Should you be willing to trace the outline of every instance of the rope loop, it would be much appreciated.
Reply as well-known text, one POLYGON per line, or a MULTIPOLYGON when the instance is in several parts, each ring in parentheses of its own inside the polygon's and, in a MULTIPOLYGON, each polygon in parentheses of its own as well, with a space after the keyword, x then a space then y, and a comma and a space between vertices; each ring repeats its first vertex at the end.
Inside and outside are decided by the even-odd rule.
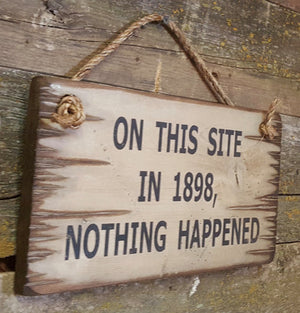
POLYGON ((111 42, 102 50, 97 52, 94 56, 83 65, 72 78, 72 80, 79 81, 84 77, 96 66, 101 62, 109 55, 113 52, 126 40, 132 35, 134 31, 138 29, 151 22, 160 22, 164 19, 161 15, 157 14, 152 14, 145 16, 133 23, 129 26, 123 31, 111 42))
MULTIPOLYGON (((133 23, 121 33, 101 51, 99 51, 86 62, 71 79, 75 81, 80 81, 97 65, 113 52, 127 39, 132 35, 134 31, 151 22, 160 22, 169 33, 174 36, 176 41, 182 48, 194 66, 217 100, 217 101, 227 105, 234 106, 233 102, 229 98, 225 93, 214 76, 210 73, 201 57, 194 51, 182 32, 167 16, 162 16, 158 14, 150 14, 133 23)), ((67 96, 58 104, 57 112, 52 115, 53 119, 64 127, 78 128, 85 119, 82 106, 80 100, 74 96, 67 96)))
MULTIPOLYGON (((177 27, 175 23, 170 20, 168 16, 162 16, 158 14, 150 14, 133 23, 123 31, 111 42, 102 50, 93 55, 77 72, 71 79, 75 81, 80 81, 96 66, 112 53, 127 39, 132 35, 134 31, 151 22, 158 22, 174 37, 176 42, 180 45, 193 65, 212 93, 215 97, 217 101, 223 104, 231 106, 235 106, 234 104, 224 91, 217 80, 207 68, 204 61, 188 42, 183 32, 177 27)), ((58 105, 56 113, 52 114, 53 120, 57 122, 65 128, 69 127, 74 128, 78 128, 83 122, 86 119, 80 99, 73 95, 68 95, 63 97, 58 105)), ((275 137, 276 131, 271 123, 275 113, 275 109, 278 103, 278 99, 275 99, 271 105, 269 110, 264 120, 260 125, 259 130, 263 137, 267 137, 271 140, 275 137)))
POLYGON ((79 127, 84 121, 86 118, 86 116, 83 110, 83 107, 80 99, 74 95, 66 95, 61 98, 61 99, 56 109, 56 113, 53 113, 52 116, 53 120, 60 124, 62 127, 66 128, 71 127, 69 128, 75 129, 79 127))
POLYGON ((272 121, 276 112, 276 110, 280 103, 280 100, 277 98, 275 98, 271 104, 262 123, 260 124, 259 129, 260 132, 264 139, 265 138, 266 138, 270 140, 273 140, 276 135, 276 130, 272 125, 272 121))

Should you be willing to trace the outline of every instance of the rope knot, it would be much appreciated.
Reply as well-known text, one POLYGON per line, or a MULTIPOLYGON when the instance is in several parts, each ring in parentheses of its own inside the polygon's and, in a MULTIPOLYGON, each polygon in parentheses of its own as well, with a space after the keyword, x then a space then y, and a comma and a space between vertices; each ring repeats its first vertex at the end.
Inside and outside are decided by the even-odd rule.
POLYGON ((271 140, 273 140, 276 135, 276 130, 272 125, 272 119, 273 119, 276 112, 276 108, 279 106, 280 100, 277 98, 275 98, 271 104, 265 117, 262 123, 260 124, 259 129, 260 132, 262 136, 267 138, 271 140))
POLYGON ((69 128, 75 129, 77 128, 83 123, 86 118, 86 116, 83 110, 83 107, 80 99, 74 95, 66 95, 61 98, 61 99, 57 107, 56 111, 57 112, 52 114, 52 116, 53 120, 60 124, 62 127, 66 128, 71 127, 69 128))

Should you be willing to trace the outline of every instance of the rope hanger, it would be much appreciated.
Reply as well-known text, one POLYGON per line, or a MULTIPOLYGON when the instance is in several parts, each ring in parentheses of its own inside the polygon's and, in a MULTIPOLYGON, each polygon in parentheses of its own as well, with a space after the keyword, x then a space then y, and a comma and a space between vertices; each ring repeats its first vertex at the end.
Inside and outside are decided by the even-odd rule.
MULTIPOLYGON (((151 22, 160 22, 161 24, 175 40, 185 53, 218 102, 227 105, 234 107, 234 104, 224 91, 216 79, 208 69, 205 64, 204 60, 197 54, 189 43, 181 30, 168 17, 157 14, 150 14, 133 23, 121 33, 110 43, 102 50, 97 53, 86 62, 71 79, 75 81, 80 81, 96 66, 112 53, 125 41, 132 35, 134 31, 151 22)), ((80 99, 72 95, 68 95, 63 97, 57 107, 57 112, 52 115, 54 120, 64 127, 78 128, 86 119, 80 99)), ((278 102, 276 98, 271 105, 268 114, 260 126, 259 129, 262 135, 270 139, 274 139, 274 129, 271 124, 271 121, 275 113, 275 108, 278 102)))

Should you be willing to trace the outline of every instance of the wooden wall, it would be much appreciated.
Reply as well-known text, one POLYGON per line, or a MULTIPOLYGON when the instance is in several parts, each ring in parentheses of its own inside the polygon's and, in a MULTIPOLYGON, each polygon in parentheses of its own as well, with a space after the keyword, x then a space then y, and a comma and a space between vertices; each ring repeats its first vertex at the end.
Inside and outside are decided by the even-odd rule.
MULTIPOLYGON (((0 227, 0 283, 0 312, 198 312, 298 312, 300 305, 300 133, 300 8, 297 0, 239 0, 167 0, 161 1, 147 0, 82 0, 78 1, 66 0, 1 0, 0 5, 0 227), (283 104, 279 110, 282 114, 283 128, 276 256, 273 262, 267 265, 195 276, 174 278, 95 289, 86 291, 28 298, 13 295, 12 284, 14 273, 8 271, 15 252, 15 236, 20 194, 20 180, 26 161, 22 159, 24 119, 26 115, 29 85, 32 78, 37 75, 69 76, 76 71, 80 62, 127 25, 142 16, 155 12, 168 16, 178 24, 194 47, 205 60, 207 65, 236 105, 244 107, 266 109, 275 97, 279 97, 283 104)), ((160 24, 150 24, 139 31, 102 64, 89 75, 88 80, 118 86, 153 92, 155 87, 155 76, 160 75, 160 93, 204 100, 215 101, 213 97, 181 50, 160 24)))

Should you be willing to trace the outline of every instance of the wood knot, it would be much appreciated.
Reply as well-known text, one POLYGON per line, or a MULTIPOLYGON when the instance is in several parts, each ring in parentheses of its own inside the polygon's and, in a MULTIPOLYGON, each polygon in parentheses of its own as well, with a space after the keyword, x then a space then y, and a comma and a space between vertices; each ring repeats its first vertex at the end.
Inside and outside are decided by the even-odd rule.
POLYGON ((53 113, 52 116, 53 120, 61 125, 62 127, 75 129, 77 128, 85 121, 86 117, 85 113, 84 113, 82 104, 80 99, 74 95, 66 95, 61 98, 61 99, 56 109, 56 113, 53 113))
POLYGON ((276 109, 279 105, 280 100, 277 98, 275 98, 271 104, 262 123, 260 124, 259 129, 260 132, 263 137, 268 139, 273 140, 277 133, 275 128, 272 125, 272 119, 273 119, 276 112, 276 109))

